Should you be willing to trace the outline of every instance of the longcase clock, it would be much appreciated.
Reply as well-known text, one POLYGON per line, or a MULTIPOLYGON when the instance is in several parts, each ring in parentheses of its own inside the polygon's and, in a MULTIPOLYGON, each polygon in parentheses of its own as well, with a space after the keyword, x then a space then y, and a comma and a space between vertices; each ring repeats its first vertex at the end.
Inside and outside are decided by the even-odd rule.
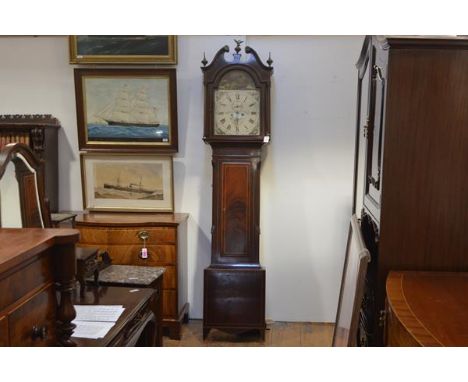
POLYGON ((204 271, 204 305, 203 334, 205 339, 211 328, 233 331, 258 330, 264 338, 265 324, 265 270, 259 263, 259 245, 260 167, 262 146, 270 140, 270 91, 271 77, 273 70, 271 57, 267 61, 268 66, 263 64, 255 50, 247 46, 244 55, 240 53, 242 41, 235 40, 237 45, 232 56, 228 55, 229 47, 225 46, 219 50, 210 64, 203 58, 203 67, 205 94, 205 116, 204 141, 212 145, 213 181, 212 244, 211 257, 211 265, 204 271))

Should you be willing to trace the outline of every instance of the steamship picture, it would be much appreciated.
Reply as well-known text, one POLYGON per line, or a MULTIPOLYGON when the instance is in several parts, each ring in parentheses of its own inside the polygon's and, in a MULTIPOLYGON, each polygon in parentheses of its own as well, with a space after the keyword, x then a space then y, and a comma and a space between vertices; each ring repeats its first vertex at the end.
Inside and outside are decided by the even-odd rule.
POLYGON ((94 197, 97 199, 122 199, 145 200, 164 200, 162 172, 162 164, 144 164, 142 163, 129 165, 101 163, 95 163, 94 168, 94 197))

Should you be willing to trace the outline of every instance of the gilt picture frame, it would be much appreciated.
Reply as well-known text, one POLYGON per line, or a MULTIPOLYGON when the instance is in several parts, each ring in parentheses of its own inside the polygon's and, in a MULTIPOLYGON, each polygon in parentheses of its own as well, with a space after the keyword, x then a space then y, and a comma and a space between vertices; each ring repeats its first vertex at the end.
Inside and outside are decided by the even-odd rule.
POLYGON ((168 155, 135 154, 123 153, 113 154, 101 153, 81 153, 80 157, 82 181, 83 203, 84 210, 93 211, 138 212, 174 212, 173 180, 173 163, 172 156, 168 155))
POLYGON ((176 69, 74 69, 79 150, 90 151, 133 152, 173 153, 178 151, 177 97, 176 90, 176 69))
POLYGON ((70 64, 166 64, 171 65, 177 63, 177 36, 171 35, 80 35, 76 36, 69 36, 70 64))

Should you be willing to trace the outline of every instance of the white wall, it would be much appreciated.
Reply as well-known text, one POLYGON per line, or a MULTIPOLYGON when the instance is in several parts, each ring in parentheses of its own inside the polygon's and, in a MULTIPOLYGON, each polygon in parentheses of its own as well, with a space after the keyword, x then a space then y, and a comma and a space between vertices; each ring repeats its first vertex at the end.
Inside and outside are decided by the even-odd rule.
MULTIPOLYGON (((261 260, 267 271, 267 318, 275 320, 329 322, 335 318, 349 214, 351 210, 356 82, 355 64, 363 37, 265 36, 241 36, 265 61, 271 51, 274 69, 272 91, 272 143, 266 148, 261 177, 261 260)), ((66 37, 0 37, 0 114, 29 113, 50 113, 59 119, 63 128, 59 135, 60 177, 60 208, 66 210, 80 210, 82 206, 73 76, 73 66, 68 64, 68 42, 66 37)), ((211 191, 211 148, 202 142, 203 120, 203 93, 200 63, 204 51, 209 61, 221 46, 229 44, 232 49, 234 36, 181 36, 178 41, 179 61, 177 68, 178 83, 179 151, 174 160, 175 194, 176 211, 190 213, 188 236, 189 260, 189 291, 190 313, 193 318, 202 318, 203 270, 210 262, 211 191)))

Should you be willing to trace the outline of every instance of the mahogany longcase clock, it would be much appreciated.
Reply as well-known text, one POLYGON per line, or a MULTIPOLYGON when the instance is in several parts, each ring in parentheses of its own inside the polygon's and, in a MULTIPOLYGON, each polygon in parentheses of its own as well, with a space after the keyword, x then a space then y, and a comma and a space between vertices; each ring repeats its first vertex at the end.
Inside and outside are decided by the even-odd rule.
POLYGON ((242 41, 235 40, 237 45, 231 59, 226 59, 229 47, 225 46, 219 50, 210 64, 204 58, 202 62, 203 66, 205 94, 205 116, 204 141, 212 145, 213 181, 212 244, 211 255, 211 265, 204 271, 204 303, 203 336, 206 337, 212 328, 236 331, 255 329, 264 337, 265 325, 265 270, 259 263, 259 243, 260 167, 262 146, 270 140, 270 91, 271 77, 273 70, 271 57, 267 61, 268 66, 262 63, 257 53, 250 47, 245 47, 245 55, 240 54, 242 41))

